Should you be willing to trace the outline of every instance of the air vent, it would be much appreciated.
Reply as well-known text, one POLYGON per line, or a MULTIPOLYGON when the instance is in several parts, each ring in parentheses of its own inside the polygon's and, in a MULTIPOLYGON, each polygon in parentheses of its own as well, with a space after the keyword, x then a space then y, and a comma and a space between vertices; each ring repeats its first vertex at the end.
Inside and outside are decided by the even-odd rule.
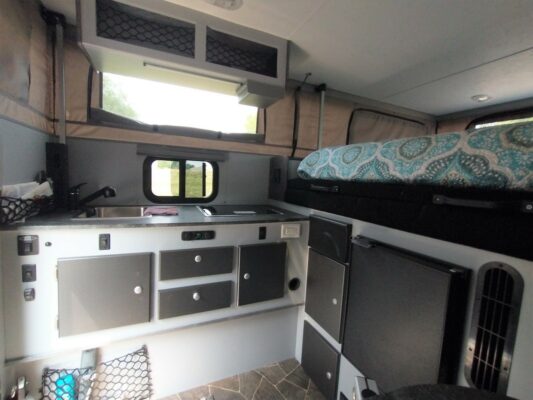
POLYGON ((507 264, 492 262, 481 267, 478 278, 465 370, 466 378, 470 385, 478 389, 502 394, 506 393, 510 371, 512 357, 518 323, 523 290, 523 279, 515 269, 507 264))
POLYGON ((96 0, 97 19, 97 35, 104 38, 111 39, 151 49, 169 52, 175 54, 192 58, 195 54, 195 25, 179 20, 125 5, 111 0, 96 0))

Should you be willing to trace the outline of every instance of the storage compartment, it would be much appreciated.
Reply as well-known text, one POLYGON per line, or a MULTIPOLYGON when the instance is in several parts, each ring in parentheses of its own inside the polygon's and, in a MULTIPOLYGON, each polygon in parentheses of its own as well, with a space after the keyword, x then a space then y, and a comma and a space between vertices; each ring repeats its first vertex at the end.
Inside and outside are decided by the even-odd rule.
POLYGON ((205 248, 188 250, 168 251, 164 251, 160 252, 160 280, 168 280, 227 273, 231 273, 233 269, 234 247, 217 247, 215 248, 205 248))
POLYGON ((268 46, 221 32, 207 26, 206 51, 206 59, 208 62, 276 78, 277 76, 277 62, 278 52, 276 48, 268 46))
POLYGON ((58 260, 59 332, 60 337, 146 322, 150 321, 151 275, 151 253, 120 255, 63 259, 58 260))
POLYGON ((323 255, 340 262, 344 263, 348 261, 350 244, 350 237, 352 229, 352 225, 314 216, 310 216, 310 221, 309 246, 323 255))
POLYGON ((346 266, 321 255, 310 248, 309 255, 309 261, 307 281, 307 287, 305 311, 317 322, 335 339, 340 343, 342 330, 346 271, 346 266))
POLYGON ((161 319, 197 313, 229 307, 232 302, 232 281, 224 281, 215 283, 165 290, 159 291, 159 318, 161 319))
POLYGON ((96 0, 96 30, 98 36, 146 48, 168 52, 178 55, 193 58, 195 54, 195 28, 194 24, 182 21, 110 0, 96 0))
POLYGON ((339 361, 340 356, 320 335, 308 322, 304 322, 304 327, 302 357, 302 367, 311 379, 328 400, 335 400, 336 392, 337 380, 339 361))
POLYGON ((280 298, 284 296, 285 286, 286 264, 286 242, 276 243, 240 246, 239 249, 240 256, 239 279, 239 296, 238 305, 244 305, 280 298))
POLYGON ((354 242, 350 274, 343 348, 343 355, 359 370, 376 381, 380 390, 387 392, 409 385, 446 383, 451 385, 456 382, 463 337, 464 320, 470 271, 460 267, 365 239, 354 242))

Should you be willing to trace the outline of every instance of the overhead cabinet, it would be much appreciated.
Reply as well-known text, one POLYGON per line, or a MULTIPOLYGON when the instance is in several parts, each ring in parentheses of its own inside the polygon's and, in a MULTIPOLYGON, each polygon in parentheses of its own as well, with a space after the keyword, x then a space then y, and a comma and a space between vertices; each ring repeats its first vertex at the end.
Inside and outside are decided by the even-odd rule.
POLYGON ((188 85, 238 95, 241 103, 265 108, 285 95, 287 60, 287 40, 241 26, 161 0, 146 1, 132 0, 127 3, 111 0, 85 0, 78 3, 81 26, 81 43, 89 55, 94 66, 99 70, 188 85))
POLYGON ((61 259, 58 259, 59 336, 66 336, 146 322, 150 321, 151 275, 151 252, 150 253, 132 254, 61 259))

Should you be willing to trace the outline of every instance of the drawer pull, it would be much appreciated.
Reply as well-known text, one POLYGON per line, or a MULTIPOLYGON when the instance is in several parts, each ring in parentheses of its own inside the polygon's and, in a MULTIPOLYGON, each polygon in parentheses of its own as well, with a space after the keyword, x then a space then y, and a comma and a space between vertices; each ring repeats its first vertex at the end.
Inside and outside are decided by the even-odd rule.
POLYGON ((332 304, 335 305, 337 305, 338 304, 338 300, 335 298, 332 299, 332 304))
POLYGON ((133 290, 135 294, 139 295, 143 293, 143 288, 140 286, 135 286, 133 290))
POLYGON ((194 261, 197 263, 198 263, 202 261, 202 257, 201 255, 197 255, 194 257, 194 261))
POLYGON ((199 301, 201 298, 200 294, 198 292, 194 292, 192 298, 193 296, 193 300, 195 301, 199 301))
POLYGON ((331 372, 326 372, 326 377, 329 381, 330 380, 332 379, 332 375, 331 372))
POLYGON ((243 276, 244 280, 249 280, 251 277, 252 276, 248 273, 245 273, 243 276))

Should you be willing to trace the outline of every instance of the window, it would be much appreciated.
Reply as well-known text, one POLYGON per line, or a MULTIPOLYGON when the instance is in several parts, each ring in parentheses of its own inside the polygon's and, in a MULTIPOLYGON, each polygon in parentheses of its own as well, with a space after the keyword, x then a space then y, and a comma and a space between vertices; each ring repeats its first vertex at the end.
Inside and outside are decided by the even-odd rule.
POLYGON ((107 73, 103 73, 103 88, 102 105, 104 110, 118 115, 136 120, 143 123, 154 125, 165 125, 195 128, 226 133, 246 133, 255 134, 257 130, 257 107, 248 106, 239 104, 237 96, 228 95, 171 84, 107 73))
POLYGON ((218 166, 215 162, 165 158, 147 157, 144 162, 143 169, 143 187, 145 196, 151 201, 159 203, 203 203, 211 201, 216 197, 218 188, 218 166))
POLYGON ((467 126, 467 130, 507 125, 511 124, 533 122, 533 108, 522 109, 513 111, 503 112, 486 115, 475 119, 467 126))

